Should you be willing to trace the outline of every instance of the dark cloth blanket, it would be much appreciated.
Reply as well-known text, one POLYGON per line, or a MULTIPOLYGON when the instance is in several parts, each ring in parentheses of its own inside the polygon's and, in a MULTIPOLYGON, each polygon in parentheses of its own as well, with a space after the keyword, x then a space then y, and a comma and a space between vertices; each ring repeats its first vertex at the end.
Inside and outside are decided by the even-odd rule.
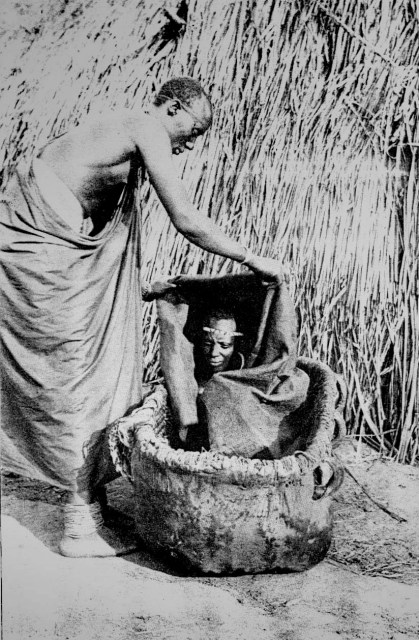
POLYGON ((141 400, 142 350, 140 272, 140 223, 136 200, 137 171, 133 170, 118 207, 101 231, 93 237, 72 230, 65 221, 64 212, 55 212, 43 199, 31 170, 15 172, 0 199, 1 354, 1 379, 2 457, 3 469, 47 482, 65 489, 84 490, 103 480, 112 467, 104 431, 109 423, 141 400))
POLYGON ((209 449, 232 455, 280 458, 304 447, 298 416, 304 405, 309 384, 308 375, 296 366, 297 321, 295 311, 285 283, 277 283, 265 286, 258 277, 250 273, 213 278, 201 277, 181 277, 177 279, 177 292, 157 301, 161 334, 160 343, 161 366, 164 375, 174 417, 178 427, 190 426, 190 433, 197 429, 197 424, 208 432, 209 449), (199 350, 197 346, 206 312, 219 306, 231 309, 236 319, 238 331, 244 334, 240 342, 240 352, 244 355, 245 363, 242 369, 217 373, 206 383, 203 393, 198 397, 197 371, 199 350))

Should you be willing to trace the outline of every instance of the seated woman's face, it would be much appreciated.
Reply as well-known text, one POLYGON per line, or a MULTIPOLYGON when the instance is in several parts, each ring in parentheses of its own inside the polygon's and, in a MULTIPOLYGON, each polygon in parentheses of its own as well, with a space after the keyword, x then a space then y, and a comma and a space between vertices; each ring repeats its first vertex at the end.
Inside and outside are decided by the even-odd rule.
POLYGON ((236 330, 236 322, 233 318, 220 319, 208 317, 203 335, 202 349, 205 361, 210 370, 214 373, 224 371, 227 367, 234 351, 234 333, 236 330))

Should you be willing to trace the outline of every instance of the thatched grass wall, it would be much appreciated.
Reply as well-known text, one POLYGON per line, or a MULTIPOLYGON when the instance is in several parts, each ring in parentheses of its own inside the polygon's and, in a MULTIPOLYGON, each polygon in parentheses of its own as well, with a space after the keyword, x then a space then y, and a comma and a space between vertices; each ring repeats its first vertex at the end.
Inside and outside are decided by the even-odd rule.
MULTIPOLYGON (((1 155, 2 178, 20 157, 91 112, 112 106, 139 106, 168 76, 189 75, 202 80, 216 105, 214 126, 203 143, 178 165, 193 199, 228 232, 255 251, 282 259, 291 267, 293 292, 301 316, 301 353, 324 361, 343 374, 349 385, 348 423, 351 429, 397 460, 412 462, 418 455, 419 318, 418 213, 419 3, 415 0, 185 0, 181 3, 150 0, 10 0, 3 14, 1 155), (186 24, 171 17, 176 11, 186 24)), ((203 253, 175 234, 149 187, 144 185, 144 268, 150 279, 160 273, 228 271, 232 263, 203 253)), ((157 341, 155 309, 147 308, 147 377, 155 376, 157 341)))

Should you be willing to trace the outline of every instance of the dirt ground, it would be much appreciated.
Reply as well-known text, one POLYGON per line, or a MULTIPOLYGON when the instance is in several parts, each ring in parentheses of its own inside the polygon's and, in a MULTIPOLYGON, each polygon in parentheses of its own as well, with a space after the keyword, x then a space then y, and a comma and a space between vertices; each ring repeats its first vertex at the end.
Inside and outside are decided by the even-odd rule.
MULTIPOLYGON (((2 489, 3 607, 3 639, 74 640, 129 640, 135 638, 166 640, 252 640, 256 638, 298 640, 360 639, 365 640, 416 640, 419 636, 419 469, 380 459, 371 449, 356 449, 348 439, 337 452, 358 483, 348 474, 334 502, 335 520, 333 543, 326 559, 314 568, 299 574, 272 574, 220 577, 191 576, 142 549, 125 557, 104 559, 67 559, 56 553, 61 531, 61 512, 62 492, 33 481, 16 477, 4 476, 2 489), (394 513, 389 516, 372 498, 394 513)), ((131 486, 120 478, 109 487, 110 503, 132 515, 134 501, 131 486)))

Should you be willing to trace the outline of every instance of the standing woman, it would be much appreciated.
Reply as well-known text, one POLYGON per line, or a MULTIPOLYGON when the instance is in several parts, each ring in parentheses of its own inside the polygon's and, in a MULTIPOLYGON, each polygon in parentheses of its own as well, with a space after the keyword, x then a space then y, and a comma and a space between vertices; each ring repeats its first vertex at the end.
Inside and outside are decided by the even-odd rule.
MULTIPOLYGON (((146 171, 175 228, 195 245, 243 264, 267 279, 281 274, 281 263, 254 255, 224 234, 214 223, 193 206, 176 172, 171 156, 192 149, 197 138, 205 133, 212 120, 211 101, 197 82, 189 78, 176 78, 164 84, 147 110, 122 111, 91 120, 50 141, 33 161, 29 171, 16 171, 0 199, 1 314, 2 434, 3 470, 42 480, 68 491, 68 502, 64 509, 64 533, 59 547, 62 554, 70 556, 108 556, 129 551, 104 524, 98 497, 106 483, 114 478, 106 438, 106 426, 140 400, 142 372, 141 290, 140 269, 140 223, 135 194, 146 171)), ((143 299, 151 299, 166 289, 156 283, 144 286, 143 299)))

